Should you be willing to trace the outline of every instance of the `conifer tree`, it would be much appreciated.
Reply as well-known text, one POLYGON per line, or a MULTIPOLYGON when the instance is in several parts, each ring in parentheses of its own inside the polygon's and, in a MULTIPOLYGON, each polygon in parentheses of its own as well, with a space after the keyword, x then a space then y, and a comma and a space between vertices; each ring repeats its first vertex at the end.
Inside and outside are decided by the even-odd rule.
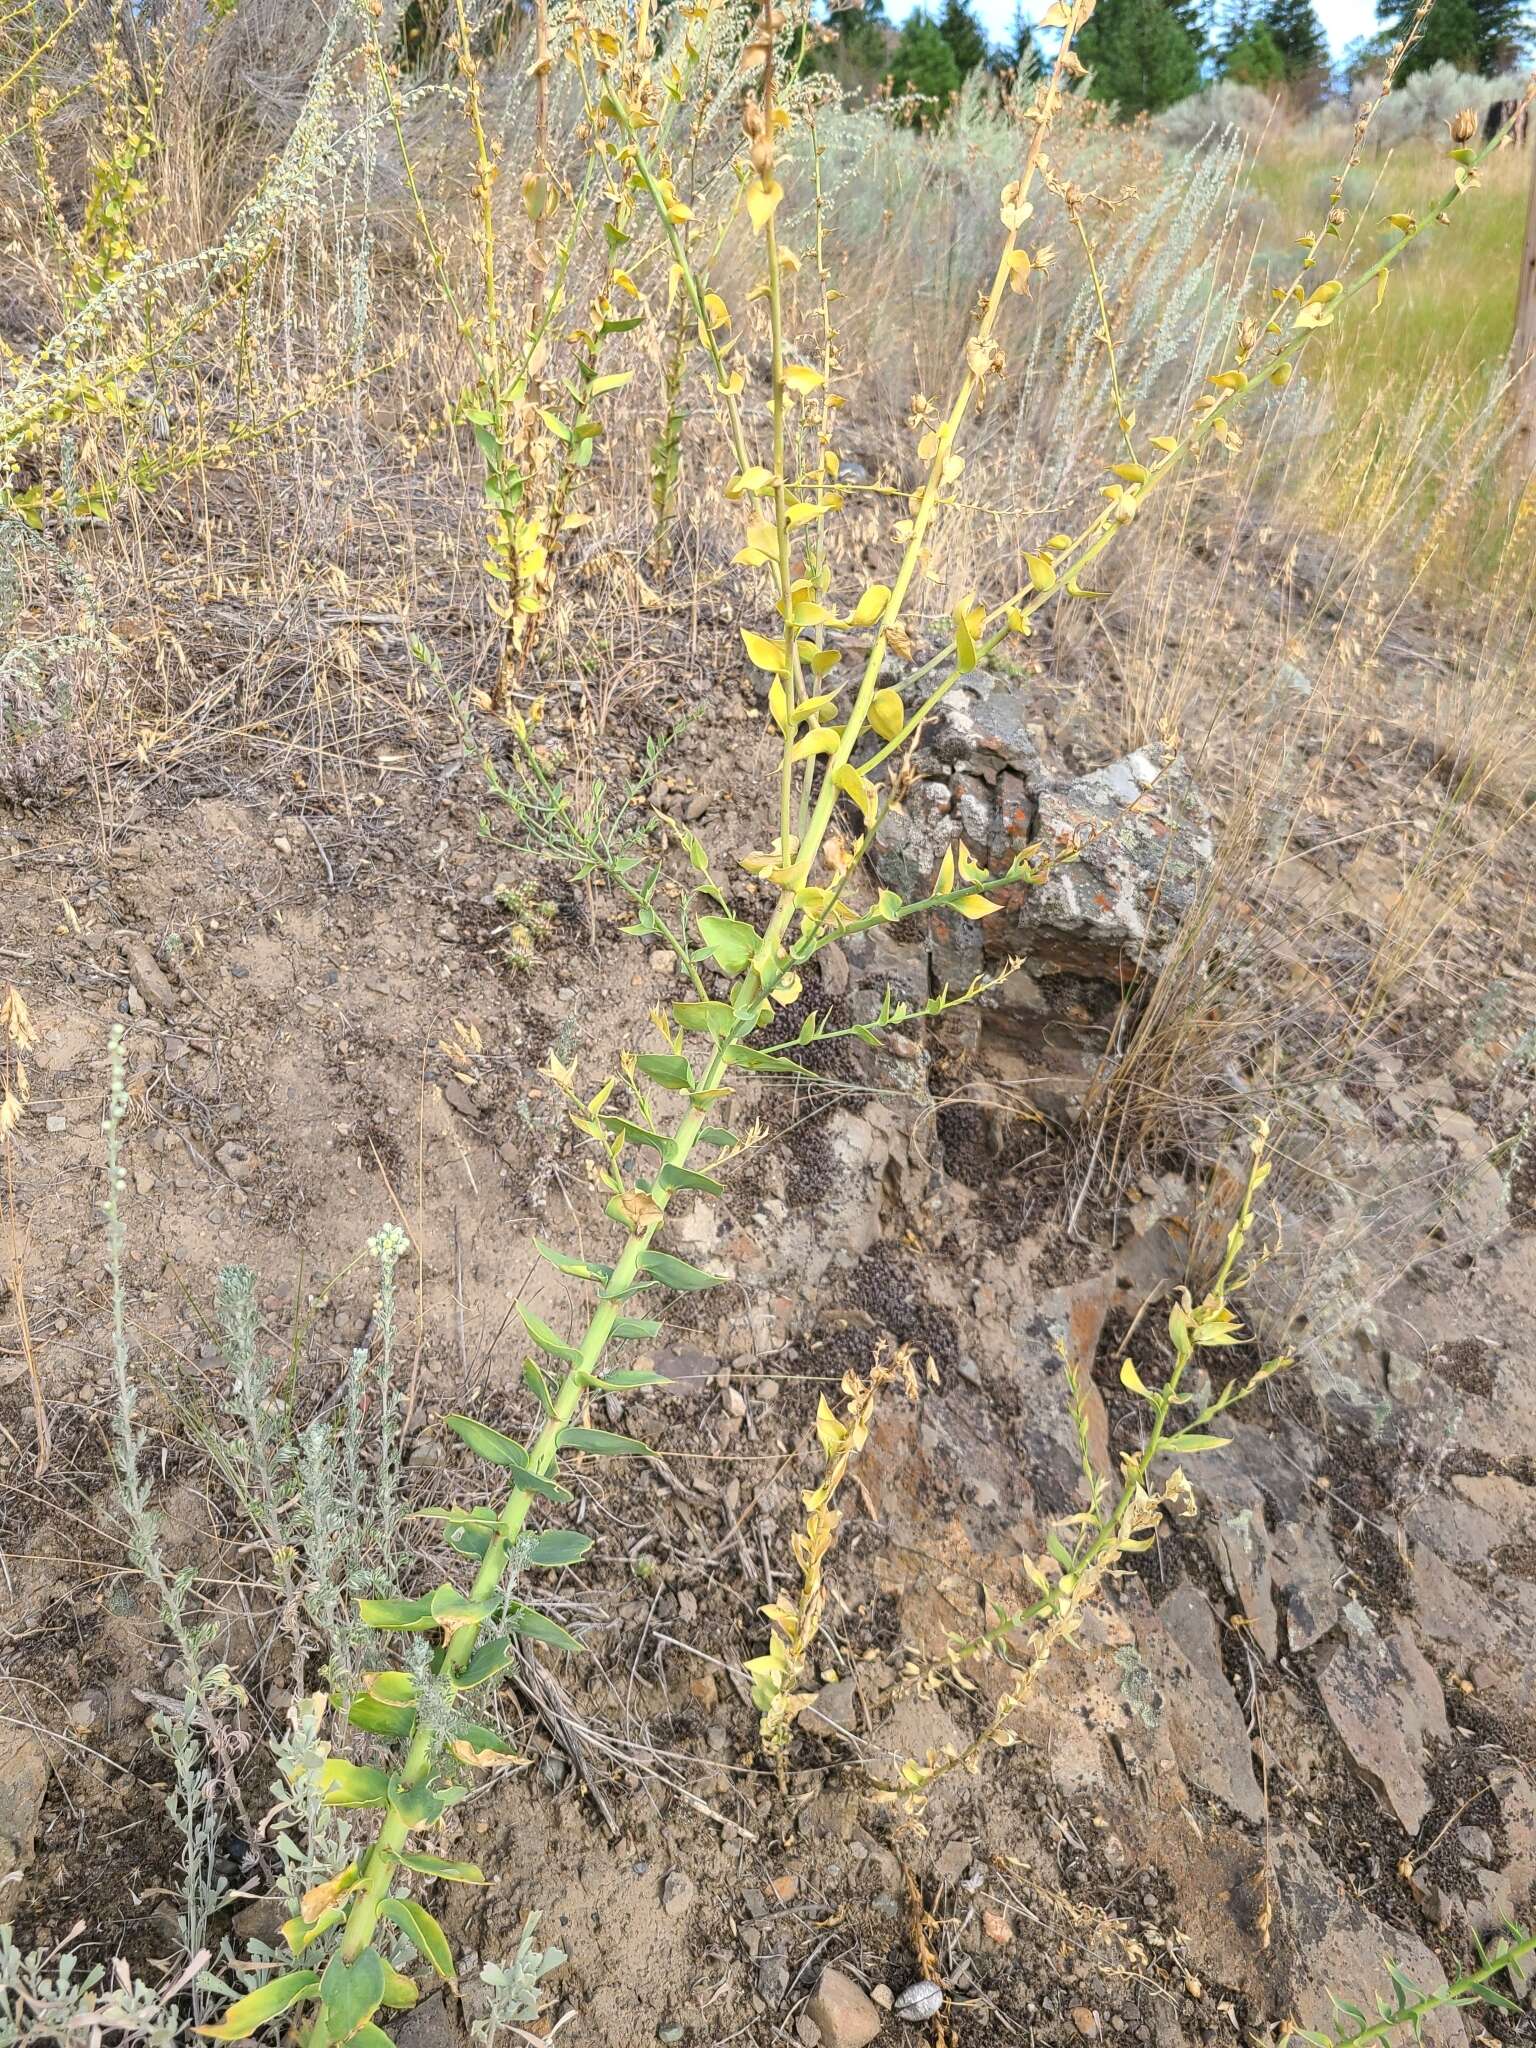
MULTIPOLYGON (((1484 9, 1512 7, 1517 14, 1521 11, 1521 0, 1435 0, 1420 36, 1398 68, 1401 79, 1445 61, 1464 71, 1474 72, 1488 68, 1485 58, 1489 40, 1484 28, 1484 9)), ((1406 33, 1416 11, 1413 0, 1378 0, 1378 16, 1389 28, 1394 40, 1400 40, 1406 33)))
POLYGON ((1262 18, 1283 56, 1286 80, 1317 98, 1330 70, 1330 54, 1326 35, 1311 0, 1268 0, 1262 18))
POLYGON ((833 75, 846 87, 868 93, 880 88, 889 71, 893 33, 883 0, 867 0, 863 7, 828 7, 826 24, 835 38, 829 43, 811 45, 810 66, 833 75))
POLYGON ((1536 41, 1536 17, 1527 0, 1471 0, 1480 26, 1479 59, 1481 71, 1492 77, 1518 68, 1536 41))
POLYGON ((914 118, 920 125, 932 125, 946 114, 951 97, 959 88, 960 75, 952 49, 932 19, 920 10, 908 17, 891 57, 890 74, 895 92, 921 94, 924 103, 914 118))
POLYGON ((1221 66, 1222 76, 1260 90, 1272 89, 1286 83, 1287 69, 1285 56, 1268 22, 1261 17, 1248 25, 1240 37, 1225 51, 1221 66))
POLYGON ((1016 4, 1007 37, 992 52, 991 63, 995 70, 1011 72, 1018 83, 1029 83, 1042 75, 1043 67, 1032 24, 1021 5, 1016 4))
POLYGON ((962 82, 973 71, 985 65, 989 53, 986 37, 968 0, 947 0, 937 25, 955 60, 957 71, 962 82))
POLYGON ((1093 70, 1093 97, 1116 108, 1121 119, 1158 111, 1198 90, 1200 82, 1199 56, 1189 33, 1163 0, 1103 0, 1078 37, 1076 46, 1083 63, 1093 70))

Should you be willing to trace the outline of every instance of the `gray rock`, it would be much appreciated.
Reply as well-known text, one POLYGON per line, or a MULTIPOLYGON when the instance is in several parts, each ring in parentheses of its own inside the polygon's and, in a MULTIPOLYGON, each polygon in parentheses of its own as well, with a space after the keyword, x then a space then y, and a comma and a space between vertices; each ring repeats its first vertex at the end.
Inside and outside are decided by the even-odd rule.
POLYGON ((697 1901, 697 1887, 692 1877, 684 1871, 675 1870, 667 1874, 662 1884, 661 1897, 663 1909, 669 1918, 680 1919, 688 1913, 697 1901))
POLYGON ((1496 1855, 1492 1838, 1487 1830, 1479 1826, 1461 1826, 1456 1831, 1458 1844, 1471 1863, 1490 1869, 1496 1855))
MULTIPOLYGON (((874 856, 881 881, 909 898, 930 886, 945 853, 961 844, 994 875, 1032 846, 1067 855, 1042 883, 1021 882, 993 897, 1001 912, 980 922, 943 912, 929 920, 926 966, 933 986, 965 987, 979 974, 1023 962, 980 1006, 1044 1063, 1046 1083, 1082 1064, 1086 1078, 1102 1051, 1100 1004, 1108 1006, 1125 980, 1163 968, 1172 936, 1197 895, 1214 855, 1210 819, 1184 763, 1139 750, 1077 779, 1048 767, 1017 691, 980 674, 952 691, 929 725, 919 760, 919 779, 887 821, 874 856)), ((982 1030, 981 1009, 967 1006, 933 1028, 956 1050, 964 1050, 982 1030)), ((1077 1103, 1068 1095, 1061 1118, 1069 1121, 1077 1103)))
POLYGON ((812 1732, 821 1735, 851 1736, 855 1728, 857 1689, 855 1678, 849 1677, 821 1687, 814 1704, 803 1712, 801 1725, 812 1732))
POLYGON ((790 1983, 789 1967, 784 1957, 776 1953, 764 1956, 758 1962, 756 1974, 756 1990, 771 2013, 781 2009, 788 1995, 790 1983))
POLYGON ((25 1728, 0 1725, 0 1876, 29 1867, 35 1853, 36 1833, 49 1781, 49 1764, 43 1744, 25 1728))
POLYGON ((257 1170, 257 1162, 250 1148, 237 1140, 227 1140, 217 1148, 214 1156, 217 1162, 232 1181, 242 1183, 252 1178, 257 1170))
POLYGON ((825 1968, 807 2008, 807 2015, 817 2030, 824 2048, 864 2048, 876 2039, 882 2024, 882 2014, 865 1992, 852 1978, 831 1966, 825 1968))
POLYGON ((1306 1514, 1304 1518, 1279 1525, 1272 1540, 1272 1575, 1285 1617, 1289 1650, 1298 1654, 1320 1641, 1339 1620, 1344 1607, 1344 1568, 1319 1516, 1306 1514))
POLYGON ((1270 1660, 1278 1654, 1278 1627, 1273 1598, 1271 1548, 1263 1493, 1249 1481, 1233 1479, 1224 1486, 1218 1513, 1203 1526, 1202 1537, 1227 1589, 1251 1624, 1254 1639, 1270 1660))
MULTIPOLYGON (((1469 1917, 1481 1938, 1495 1937, 1515 1919, 1525 1917, 1531 1889, 1536 1883, 1536 1790, 1526 1773, 1515 1766, 1493 1772, 1488 1783, 1499 1803, 1504 1865, 1498 1872, 1480 1868, 1475 1876, 1483 1896, 1481 1904, 1472 1906, 1469 1917)), ((1480 1836, 1479 1848, 1493 1845, 1485 1830, 1478 1828, 1462 1829, 1462 1836, 1480 1836)))
POLYGON ((927 1980, 918 1980, 906 1988, 897 1996, 893 2009, 898 2018, 911 2025, 922 2024, 936 2015, 942 2009, 944 1993, 939 1985, 927 1980))
POLYGON ((1203 1594, 1186 1580, 1161 1604, 1156 1617, 1169 1643, 1160 1655, 1153 1635, 1143 1652, 1161 1684, 1167 1735, 1185 1780, 1256 1825, 1264 1820, 1265 1802, 1255 1773, 1249 1732, 1243 1712, 1226 1678, 1221 1659, 1217 1620, 1203 1594))
POLYGON ((444 1994, 440 1990, 424 1998, 414 2007, 405 2012, 395 2025, 393 2035, 396 2048, 460 2048, 463 2037, 448 2009, 444 1994))
POLYGON ((1345 1610, 1337 1644, 1326 1652, 1317 1673, 1319 1691, 1328 1716, 1362 1774, 1409 1835, 1417 1833, 1433 1802, 1424 1774, 1429 1741, 1448 1741, 1449 1729, 1439 1680, 1410 1635, 1403 1628, 1384 1641, 1365 1611, 1352 1602, 1345 1610))
MULTIPOLYGON (((1350 2002, 1369 2014, 1379 1994, 1391 1992, 1382 1959, 1390 1955, 1416 1984, 1428 1991, 1443 1987, 1446 1979, 1432 1952, 1411 1933, 1384 1925, 1328 1870, 1304 1838, 1281 1830, 1276 1835, 1272 1849, 1290 1941, 1287 1947, 1293 1959, 1275 1988, 1275 2009, 1290 2013, 1302 2027, 1338 2031, 1337 1999, 1350 2002)), ((1456 2011, 1440 2011, 1423 2022, 1423 2039, 1428 2048, 1466 2048, 1467 2030, 1456 2011)))
POLYGON ((1061 861, 1042 886, 1022 894, 1017 921, 1022 950, 1060 969, 1118 981, 1159 972, 1166 963, 1168 945, 1194 901, 1213 860, 1214 843, 1209 815, 1185 764, 1140 749, 1061 788, 1040 792, 1036 835, 1057 856, 1076 850, 1076 858, 1061 861))

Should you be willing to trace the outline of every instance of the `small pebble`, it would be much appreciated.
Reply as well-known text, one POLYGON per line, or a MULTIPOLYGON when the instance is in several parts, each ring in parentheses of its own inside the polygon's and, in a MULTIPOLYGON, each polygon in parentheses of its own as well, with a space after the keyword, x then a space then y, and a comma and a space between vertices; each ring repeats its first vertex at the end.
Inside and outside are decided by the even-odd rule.
POLYGON ((920 2024, 934 2017, 942 2008, 944 1995, 939 1985, 926 1980, 918 1980, 903 1990, 895 2000, 893 2009, 897 2017, 908 2024, 920 2024))

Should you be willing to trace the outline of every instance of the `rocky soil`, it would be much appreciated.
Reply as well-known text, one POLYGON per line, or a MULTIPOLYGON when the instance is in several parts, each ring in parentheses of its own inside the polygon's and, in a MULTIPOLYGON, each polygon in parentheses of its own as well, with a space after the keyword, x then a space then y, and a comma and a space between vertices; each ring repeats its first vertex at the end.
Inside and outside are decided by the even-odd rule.
MULTIPOLYGON (((1259 1346, 1298 1358, 1193 1466, 1198 1518, 1168 1528, 1039 1688, 1014 1750, 941 1785, 919 1823, 878 1793, 900 1759, 967 1736, 983 1702, 910 1682, 946 1640, 1027 1589, 1020 1561, 1080 1499, 1060 1348, 1089 1373, 1095 1458, 1108 1470, 1136 1425, 1119 1362, 1160 1373, 1167 1292, 1209 1268, 1242 1166, 1239 1137, 1146 1153, 1114 1182, 1092 1146, 1093 1088, 1130 984, 1178 971, 1174 935, 1207 877, 1213 827, 1194 775, 1152 753, 1066 765, 1016 698, 973 690, 944 721, 885 859, 916 873, 955 825, 992 862, 1037 834, 1084 857, 986 923, 835 952, 805 997, 856 1020, 889 984, 915 997, 1021 958, 1006 986, 876 1063, 862 1048, 829 1061, 825 1089, 755 1090, 739 1107, 765 1127, 719 1203, 682 1214, 670 1242, 734 1282, 669 1326, 657 1357, 673 1386, 626 1417, 661 1451, 656 1465, 584 1482, 581 1510, 599 1543, 561 1610, 590 1655, 542 1662, 517 1695, 527 1767, 501 1775, 452 1816, 443 1853, 474 1855, 499 1882, 444 1902, 460 1950, 504 1959, 529 1908, 569 1955, 551 2016, 570 2048, 649 2042, 1239 2044, 1330 2019, 1330 1993, 1370 2003, 1389 1955, 1425 1986, 1509 1916, 1531 1915, 1535 1885, 1536 1231, 1525 1155, 1535 968, 1520 920, 1531 849, 1492 871, 1457 940, 1488 963, 1481 985, 1381 1032, 1330 1081, 1298 1092, 1276 1128, 1281 1247, 1247 1299, 1259 1346), (919 1404, 888 1398, 846 1508, 819 1682, 782 1790, 758 1759, 740 1662, 762 1646, 756 1607, 784 1582, 817 1393, 890 1337, 934 1362, 919 1404)), ((361 1279, 318 1293, 386 1219, 413 1235, 411 1486, 422 1500, 448 1490, 445 1410, 521 1417, 509 1304, 519 1294, 555 1322, 569 1307, 530 1240, 590 1235, 596 1210, 542 1066, 552 1050, 593 1077, 640 1035, 668 979, 587 897, 555 888, 531 968, 509 965, 508 850, 476 835, 484 785, 460 757, 404 762, 380 754, 353 802, 281 802, 235 778, 0 816, 4 975, 25 988, 42 1035, 18 1160, 27 1289, 48 1400, 53 1457, 40 1477, 23 1361, 0 1321, 0 1531, 8 1598, 0 1731, 0 1852, 22 1941, 82 1940, 148 1970, 170 1957, 175 1844, 146 1712, 164 1677, 153 1614, 122 1556, 108 1479, 100 1131, 107 1029, 127 1026, 134 1111, 128 1147, 131 1288, 169 1541, 199 1576, 249 1700, 241 1781, 255 1816, 272 1772, 259 1738, 287 1697, 288 1663, 239 1555, 228 1503, 180 1423, 219 1392, 206 1308, 222 1263, 254 1266, 275 1341, 306 1321, 305 1378, 323 1396, 372 1319, 361 1279)), ((671 754, 658 800, 745 846, 752 824, 695 733, 671 754)), ((1333 843, 1308 856, 1300 881, 1340 924, 1372 913, 1373 876, 1333 843)), ((457 2042, 479 1994, 473 1969, 399 2025, 412 2048, 457 2042)), ((1532 2018, 1444 2013, 1425 2032, 1436 2048, 1521 2037, 1532 2018)), ((261 1841, 231 1843, 241 1933, 269 1922, 261 1841)), ((722 690, 713 727, 763 744, 751 698, 722 690)))

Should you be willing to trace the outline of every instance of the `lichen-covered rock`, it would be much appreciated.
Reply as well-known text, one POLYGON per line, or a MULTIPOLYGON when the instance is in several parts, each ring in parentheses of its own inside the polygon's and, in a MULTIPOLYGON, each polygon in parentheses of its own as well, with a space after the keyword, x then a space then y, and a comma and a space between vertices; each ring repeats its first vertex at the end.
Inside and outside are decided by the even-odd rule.
POLYGON ((1018 957, 1032 973, 1068 973, 1117 984, 1161 970, 1180 922, 1194 902, 1214 855, 1210 818, 1188 770, 1178 759, 1143 748, 1076 779, 1050 767, 1015 691, 983 677, 954 690, 937 712, 917 758, 918 780, 884 828, 876 857, 882 880, 910 898, 930 883, 945 851, 959 840, 994 873, 1031 845, 1042 844, 1059 858, 1044 884, 1021 884, 999 897, 1004 913, 976 923, 952 915, 933 918, 930 933, 934 985, 964 986, 976 975, 1018 957))
POLYGON ((1018 919, 1025 950, 1058 969, 1122 980, 1163 970, 1171 941, 1195 901, 1214 854, 1210 818, 1184 762, 1140 749, 1065 786, 1042 790, 1038 801, 1037 838, 1060 858, 1043 885, 1029 892, 1018 919))

